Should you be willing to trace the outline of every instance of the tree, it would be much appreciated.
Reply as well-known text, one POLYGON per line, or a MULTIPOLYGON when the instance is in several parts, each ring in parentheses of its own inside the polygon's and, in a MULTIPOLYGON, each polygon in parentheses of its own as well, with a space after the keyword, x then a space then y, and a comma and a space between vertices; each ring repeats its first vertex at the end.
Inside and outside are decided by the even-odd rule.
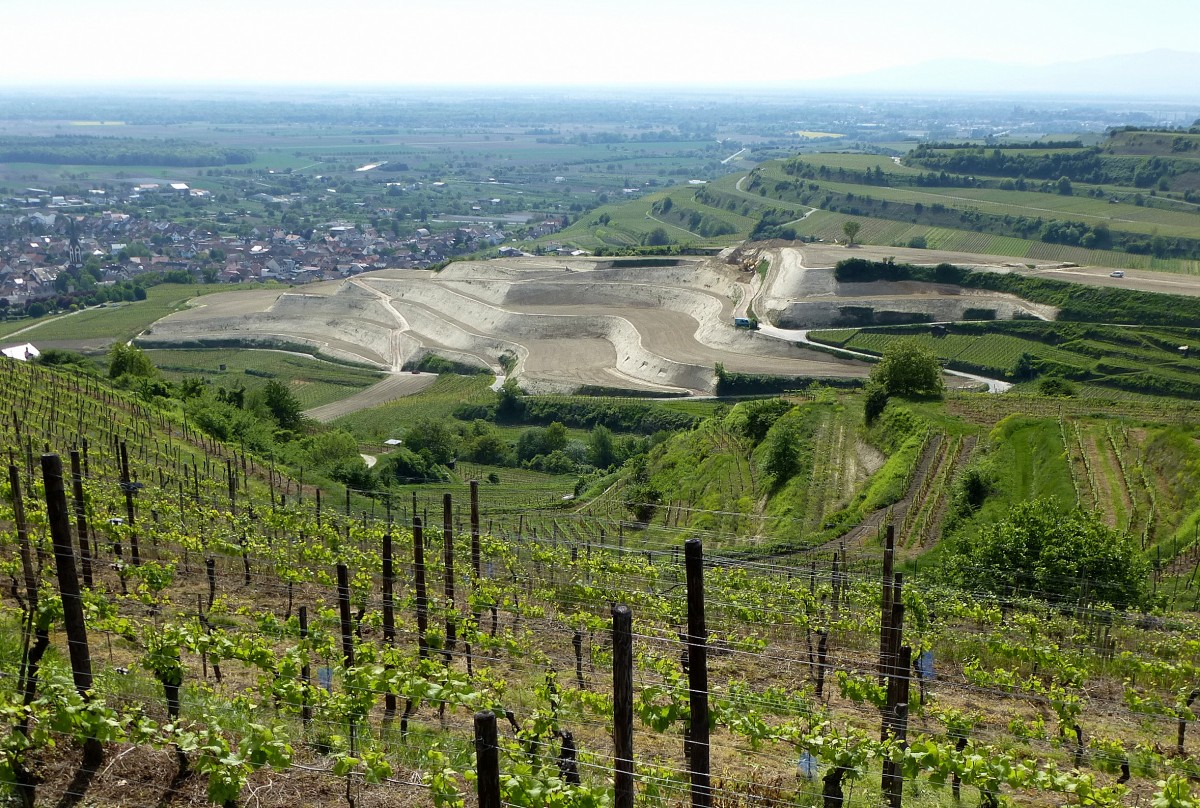
POLYGON ((1020 380, 1027 380, 1033 378, 1036 374, 1036 357, 1029 352, 1023 352, 1015 361, 1013 365, 1007 372, 1007 376, 1020 380))
POLYGON ((526 405, 522 397, 522 392, 516 379, 509 376, 498 392, 496 411, 496 420, 501 421, 519 421, 525 413, 526 405))
POLYGON ((437 467, 429 463, 425 458, 405 447, 399 447, 382 458, 377 467, 377 472, 380 478, 402 483, 415 482, 425 482, 431 480, 440 480, 444 479, 444 473, 437 467))
POLYGON ((773 488, 778 489, 799 470, 800 464, 799 446, 801 439, 796 422, 783 418, 770 429, 764 442, 762 460, 762 470, 773 479, 773 488))
POLYGON ((870 382, 879 385, 887 396, 926 397, 938 398, 942 396, 944 389, 940 365, 935 355, 921 346, 915 339, 895 340, 885 348, 880 362, 871 370, 870 382))
POLYGON ((648 246, 664 246, 671 243, 670 238, 664 228, 658 227, 651 231, 645 238, 645 244, 648 246))
POLYGON ((864 404, 864 420, 867 425, 872 424, 885 409, 888 398, 887 391, 881 383, 873 380, 866 384, 864 404))
POLYGON ((116 379, 126 375, 149 378, 157 375, 157 370, 145 353, 135 346, 117 341, 111 347, 108 353, 109 361, 109 367, 108 372, 109 378, 116 379))
POLYGON ((1064 397, 1073 397, 1076 393, 1075 386, 1065 379, 1059 376, 1052 376, 1043 377, 1038 385, 1038 392, 1043 395, 1047 396, 1064 397))
POLYGON ((1057 192, 1061 195, 1073 195, 1073 187, 1070 178, 1066 176, 1061 176, 1057 182, 1057 192))
POLYGON ((465 437, 459 453, 462 458, 470 461, 490 465, 507 466, 516 464, 513 448, 489 422, 476 418, 465 437))
POLYGON ((842 230, 848 241, 848 246, 854 246, 856 238, 861 228, 861 223, 854 220, 848 220, 843 225, 842 230))
POLYGON ((278 380, 270 379, 263 389, 263 403, 282 428, 291 431, 298 429, 301 425, 303 420, 302 405, 288 387, 278 380))
POLYGON ((518 459, 524 463, 540 455, 548 455, 554 452, 563 450, 567 444, 567 436, 565 426, 559 422, 554 422, 550 426, 543 428, 534 427, 526 430, 519 436, 516 447, 518 459))
POLYGON ((428 457, 431 462, 443 465, 449 464, 457 457, 458 437, 445 420, 419 419, 405 432, 404 445, 413 452, 428 457))
POLYGON ((602 425, 596 425, 592 430, 589 438, 588 455, 589 463, 599 469, 607 469, 616 462, 616 454, 612 432, 606 427, 602 425))
POLYGON ((950 566, 953 576, 972 590, 983 589, 1000 594, 1023 592, 1075 601, 1099 602, 1122 608, 1139 605, 1144 601, 1149 564, 1139 554, 1133 538, 1128 534, 1104 524, 1098 512, 1079 509, 1066 512, 1056 500, 1044 499, 1015 503, 1005 519, 986 526, 975 536, 964 540, 950 566))

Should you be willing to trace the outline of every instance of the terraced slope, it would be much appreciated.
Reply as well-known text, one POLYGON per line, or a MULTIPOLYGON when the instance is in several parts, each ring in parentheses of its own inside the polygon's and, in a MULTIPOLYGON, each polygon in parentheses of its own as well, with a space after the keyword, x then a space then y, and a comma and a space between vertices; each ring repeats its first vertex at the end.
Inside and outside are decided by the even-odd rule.
POLYGON ((563 391, 594 387, 673 393, 709 393, 715 388, 714 367, 718 362, 734 372, 803 377, 862 377, 869 367, 732 325, 733 312, 752 295, 746 275, 716 259, 682 259, 669 265, 635 266, 593 259, 530 258, 453 264, 441 273, 386 271, 270 296, 209 296, 202 306, 161 319, 142 340, 153 345, 252 344, 302 344, 325 354, 372 364, 394 372, 414 366, 430 354, 502 373, 503 357, 511 358, 526 390, 563 391))

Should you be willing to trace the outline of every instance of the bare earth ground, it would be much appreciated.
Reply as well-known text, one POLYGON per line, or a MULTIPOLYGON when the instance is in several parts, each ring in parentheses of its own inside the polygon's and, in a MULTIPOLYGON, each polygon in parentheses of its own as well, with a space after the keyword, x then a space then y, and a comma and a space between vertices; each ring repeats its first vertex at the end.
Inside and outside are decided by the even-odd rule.
POLYGON ((732 326, 732 312, 750 298, 749 278, 716 259, 682 259, 679 266, 626 268, 593 259, 531 258, 454 264, 441 272, 388 271, 357 276, 347 281, 307 286, 300 292, 210 295, 198 307, 160 319, 149 332, 155 343, 195 343, 206 339, 277 340, 304 342, 335 356, 367 361, 395 372, 431 353, 501 372, 501 355, 514 356, 523 385, 532 390, 572 390, 584 385, 665 392, 712 392, 717 362, 731 371, 805 377, 862 377, 870 369, 864 364, 732 326))
MULTIPOLYGON (((839 323, 843 306, 868 306, 878 311, 929 313, 936 320, 960 319, 966 307, 990 307, 1002 318, 1019 313, 1049 319, 1055 310, 1006 295, 921 283, 838 284, 830 267, 849 256, 935 264, 943 261, 1004 272, 1013 271, 1087 283, 1200 295, 1200 278, 1136 271, 1114 280, 1107 269, 1047 265, 1032 269, 1009 258, 910 249, 812 244, 787 246, 748 245, 713 258, 681 258, 676 266, 624 267, 596 258, 527 257, 455 263, 440 272, 389 270, 306 287, 299 291, 210 294, 194 308, 162 318, 148 332, 155 343, 194 343, 207 339, 304 342, 331 356, 370 363, 396 373, 431 353, 501 373, 501 356, 513 357, 523 387, 533 392, 570 391, 586 385, 663 392, 711 393, 718 362, 731 372, 827 378, 865 377, 870 366, 806 347, 804 331, 839 323), (730 255, 769 259, 770 270, 765 280, 740 268, 730 255), (733 327, 732 318, 752 313, 775 327, 758 332, 733 327)), ((314 411, 314 418, 386 400, 413 389, 389 379, 343 403, 314 411)))

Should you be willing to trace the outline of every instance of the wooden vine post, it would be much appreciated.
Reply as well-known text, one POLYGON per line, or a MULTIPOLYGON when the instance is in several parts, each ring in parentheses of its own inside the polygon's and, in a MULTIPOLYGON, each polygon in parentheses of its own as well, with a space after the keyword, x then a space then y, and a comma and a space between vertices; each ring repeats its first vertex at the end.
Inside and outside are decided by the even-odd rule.
MULTIPOLYGON (((382 603, 383 635, 384 642, 389 648, 395 646, 394 583, 395 577, 394 570, 392 524, 390 518, 390 500, 389 503, 389 517, 387 529, 383 537, 382 551, 383 599, 382 603)), ((396 695, 389 691, 385 696, 385 720, 392 719, 396 710, 396 695)))
MULTIPOLYGON (((881 669, 886 675, 886 695, 881 724, 881 741, 892 739, 903 746, 906 742, 908 711, 908 701, 911 664, 911 647, 902 644, 904 612, 903 595, 903 574, 895 572, 889 586, 885 581, 886 601, 889 606, 881 628, 881 669)), ((903 775, 899 764, 890 760, 884 760, 880 787, 889 808, 902 808, 903 775)))
MULTIPOLYGON (((48 518, 53 547, 57 577, 63 609, 69 656, 74 684, 81 697, 86 701, 92 699, 93 676, 80 587, 76 572, 61 458, 55 454, 44 454, 41 459, 48 518)), ((81 772, 95 772, 104 760, 103 748, 98 739, 91 737, 84 740, 81 772)))
MULTIPOLYGON (((351 617, 349 575, 347 566, 343 563, 339 563, 336 568, 337 578, 337 596, 338 600, 343 659, 343 669, 350 669, 354 664, 353 626, 351 617)), ((348 726, 349 743, 350 755, 354 755, 356 751, 356 725, 352 718, 348 726)))
POLYGON ((127 449, 125 441, 121 441, 120 446, 121 476, 120 486, 124 494, 126 502, 127 520, 130 536, 131 561, 134 566, 139 566, 141 562, 138 537, 135 526, 135 517, 134 494, 140 485, 133 483, 130 476, 127 449))
POLYGON ((690 539, 685 542, 685 561, 687 592, 687 608, 688 630, 686 639, 688 659, 688 673, 690 697, 690 717, 688 733, 685 743, 685 757, 688 763, 691 781, 691 803, 693 808, 708 808, 711 804, 707 653, 707 635, 704 606, 702 542, 698 539, 690 539))
MULTIPOLYGON (((470 498, 470 519, 471 543, 470 548, 472 593, 476 594, 480 588, 481 574, 481 557, 480 524, 478 493, 478 480, 471 480, 469 484, 470 498)), ((477 597, 473 599, 472 620, 473 630, 479 631, 481 615, 477 597)), ((465 649, 467 664, 468 675, 472 675, 472 649, 469 642, 465 649)))
POLYGON ((479 808, 501 808, 501 800, 496 717, 493 711, 480 711, 474 714, 474 722, 478 804, 479 808))
POLYGON ((456 644, 456 630, 457 616, 455 604, 455 581, 453 527, 452 522, 452 495, 448 492, 443 495, 443 537, 444 591, 446 613, 443 657, 446 664, 450 664, 456 644))
POLYGON ((37 574, 34 569, 22 496, 19 470, 15 464, 9 464, 9 479, 15 526, 17 531, 19 550, 29 603, 27 607, 30 611, 31 618, 36 611, 38 588, 37 574))
POLYGON ((413 569, 416 613, 418 630, 418 642, 419 658, 424 659, 428 658, 427 630, 428 626, 428 602, 425 573, 423 527, 420 517, 413 516, 413 569))
POLYGON ((892 592, 894 581, 894 563, 895 555, 894 532, 894 525, 888 524, 886 530, 885 545, 883 559, 883 567, 881 601, 880 650, 879 674, 881 684, 885 682, 888 672, 888 660, 892 613, 892 592))
MULTIPOLYGON (((308 690, 311 685, 311 675, 308 650, 306 649, 304 654, 300 672, 301 684, 301 715, 303 724, 306 728, 310 725, 312 718, 312 707, 310 703, 308 690)), ((309 631, 307 607, 303 605, 299 607, 298 614, 300 636, 302 643, 309 638, 309 631)))
POLYGON ((70 457, 71 461, 73 494, 80 559, 84 586, 90 589, 93 585, 92 555, 90 549, 88 534, 88 526, 82 480, 81 460, 79 451, 70 451, 70 457))
POLYGON ((633 808, 635 795, 633 745, 633 677, 632 616, 629 607, 622 604, 612 608, 613 637, 614 773, 615 799, 613 808, 633 808))
POLYGON ((350 603, 350 591, 348 569, 344 563, 339 563, 336 568, 337 580, 337 596, 338 600, 343 660, 343 667, 348 668, 354 666, 353 630, 350 603))

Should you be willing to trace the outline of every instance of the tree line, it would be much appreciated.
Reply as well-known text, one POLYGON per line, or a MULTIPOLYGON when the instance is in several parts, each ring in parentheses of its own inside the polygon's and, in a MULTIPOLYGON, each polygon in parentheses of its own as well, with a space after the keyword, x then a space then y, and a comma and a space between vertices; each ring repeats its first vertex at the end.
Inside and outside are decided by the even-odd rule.
POLYGON ((1035 155, 1005 152, 998 148, 989 150, 981 147, 948 151, 922 144, 914 149, 907 158, 910 163, 936 171, 944 171, 962 174, 980 174, 1013 178, 1056 180, 1064 176, 1075 182, 1120 185, 1147 188, 1170 176, 1195 170, 1192 161, 1178 161, 1162 157, 1105 157, 1103 151, 1097 147, 1035 155))
MULTIPOLYGON (((976 209, 959 210, 939 202, 928 204, 895 202, 863 194, 835 192, 814 182, 795 181, 775 183, 773 196, 782 200, 849 215, 904 221, 936 227, 952 228, 1082 247, 1088 249, 1108 249, 1161 258, 1200 258, 1200 238, 1154 235, 1112 229, 1106 224, 987 213, 976 209)), ((1065 176, 1055 181, 1046 181, 1039 190, 1067 195, 1072 193, 1071 180, 1065 176)), ((757 175, 749 185, 749 190, 757 189, 765 195, 767 189, 757 175)), ((751 238, 772 238, 770 234, 751 238)), ((772 232, 764 227, 762 233, 772 232)))
POLYGON ((144 165, 190 167, 234 165, 252 163, 255 158, 254 152, 247 149, 230 148, 181 139, 150 139, 60 135, 52 137, 0 137, 0 162, 20 162, 61 165, 144 165))

